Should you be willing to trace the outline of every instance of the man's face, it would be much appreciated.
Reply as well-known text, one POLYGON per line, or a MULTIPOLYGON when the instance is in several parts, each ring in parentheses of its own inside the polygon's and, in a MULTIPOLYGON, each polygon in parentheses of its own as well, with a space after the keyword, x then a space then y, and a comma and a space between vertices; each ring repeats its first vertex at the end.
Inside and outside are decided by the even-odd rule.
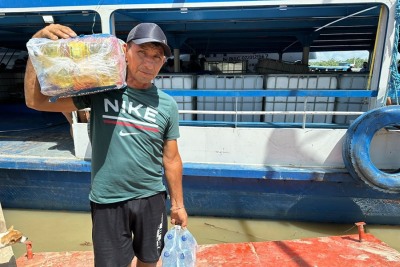
POLYGON ((165 61, 164 51, 161 45, 157 45, 153 43, 148 43, 137 45, 132 42, 127 43, 129 44, 125 44, 125 51, 127 63, 127 84, 131 87, 139 89, 145 89, 150 87, 152 80, 156 77, 159 72, 165 61))

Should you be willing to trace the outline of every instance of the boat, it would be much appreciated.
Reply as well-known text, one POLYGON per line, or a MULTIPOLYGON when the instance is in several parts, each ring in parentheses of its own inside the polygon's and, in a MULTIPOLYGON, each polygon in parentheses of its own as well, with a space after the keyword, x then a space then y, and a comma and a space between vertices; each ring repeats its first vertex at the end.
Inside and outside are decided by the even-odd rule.
POLYGON ((183 182, 186 208, 189 215, 346 223, 364 221, 369 224, 400 224, 400 162, 397 124, 400 120, 400 111, 397 105, 386 106, 388 94, 397 96, 398 81, 397 60, 399 2, 395 1, 330 0, 278 1, 209 1, 131 0, 77 1, 33 1, 21 0, 0 2, 0 57, 4 67, 0 73, 0 107, 2 118, 0 141, 0 203, 7 208, 89 211, 89 201, 91 148, 87 133, 89 125, 73 120, 73 139, 69 131, 69 125, 61 114, 33 111, 25 106, 23 96, 24 61, 26 57, 26 44, 33 34, 48 23, 60 23, 71 27, 79 34, 110 33, 123 40, 134 25, 141 22, 156 22, 165 31, 174 54, 174 72, 162 73, 154 80, 155 84, 176 99, 180 110, 180 132, 179 147, 184 164, 183 182), (308 68, 310 59, 316 53, 328 51, 349 52, 368 51, 369 72, 326 71, 314 72, 308 68), (206 58, 202 73, 180 72, 187 62, 183 56, 194 53, 206 58))

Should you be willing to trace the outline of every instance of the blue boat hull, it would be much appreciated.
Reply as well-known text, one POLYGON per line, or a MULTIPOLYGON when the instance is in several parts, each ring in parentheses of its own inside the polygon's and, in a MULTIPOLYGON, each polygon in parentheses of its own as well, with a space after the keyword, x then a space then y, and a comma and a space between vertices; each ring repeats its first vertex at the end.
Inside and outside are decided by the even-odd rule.
MULTIPOLYGON (((364 221, 370 224, 400 224, 400 194, 389 194, 374 190, 361 182, 355 181, 347 173, 343 172, 320 174, 322 173, 290 172, 283 170, 277 170, 264 172, 268 178, 253 177, 262 170, 245 170, 249 177, 229 177, 223 175, 233 170, 226 169, 222 171, 221 166, 209 166, 209 173, 214 175, 196 175, 196 173, 203 174, 205 166, 194 166, 187 164, 185 170, 190 175, 184 175, 183 181, 185 196, 185 205, 190 215, 244 218, 309 221, 321 222, 353 223, 359 221, 364 221), (309 177, 315 176, 324 177, 324 181, 309 180, 309 177), (272 177, 280 176, 279 180, 272 177), (347 183, 342 181, 348 179, 347 183)), ((1 169, 0 174, 0 200, 4 208, 38 209, 51 210, 86 211, 90 209, 88 195, 90 188, 90 174, 87 170, 83 171, 70 171, 19 169, 1 169)))

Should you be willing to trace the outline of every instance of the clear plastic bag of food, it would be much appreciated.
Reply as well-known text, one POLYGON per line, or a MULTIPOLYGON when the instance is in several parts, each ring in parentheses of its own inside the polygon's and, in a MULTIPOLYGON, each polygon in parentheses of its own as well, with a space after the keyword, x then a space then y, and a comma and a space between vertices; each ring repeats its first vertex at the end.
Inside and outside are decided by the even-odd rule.
POLYGON ((102 91, 123 88, 126 84, 126 65, 125 56, 122 47, 123 41, 110 34, 95 34, 91 35, 82 35, 77 37, 65 39, 60 39, 55 41, 45 38, 33 38, 27 42, 27 46, 28 52, 34 68, 37 74, 42 94, 51 96, 51 101, 54 101, 60 97, 67 97, 94 93, 102 91))

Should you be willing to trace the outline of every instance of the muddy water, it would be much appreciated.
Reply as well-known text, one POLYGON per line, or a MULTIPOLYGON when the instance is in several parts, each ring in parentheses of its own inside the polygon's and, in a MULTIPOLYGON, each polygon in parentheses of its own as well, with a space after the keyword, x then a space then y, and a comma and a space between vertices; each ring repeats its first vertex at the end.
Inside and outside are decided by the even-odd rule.
MULTIPOLYGON (((209 244, 254 241, 265 241, 327 236, 334 235, 345 235, 358 233, 356 227, 350 224, 324 224, 297 222, 279 221, 234 219, 207 217, 190 217, 189 224, 189 229, 195 237, 199 244, 209 244)), ((22 210, 3 210, 6 221, 8 227, 14 224, 14 228, 20 230, 32 241, 33 247, 33 252, 57 251, 92 250, 91 241, 91 224, 90 213, 68 212, 57 212, 22 210)), ((395 249, 400 251, 400 226, 389 226, 367 225, 366 231, 373 234, 395 249)), ((18 244, 13 246, 14 253, 16 258, 22 256, 26 251, 24 244, 18 244)))

